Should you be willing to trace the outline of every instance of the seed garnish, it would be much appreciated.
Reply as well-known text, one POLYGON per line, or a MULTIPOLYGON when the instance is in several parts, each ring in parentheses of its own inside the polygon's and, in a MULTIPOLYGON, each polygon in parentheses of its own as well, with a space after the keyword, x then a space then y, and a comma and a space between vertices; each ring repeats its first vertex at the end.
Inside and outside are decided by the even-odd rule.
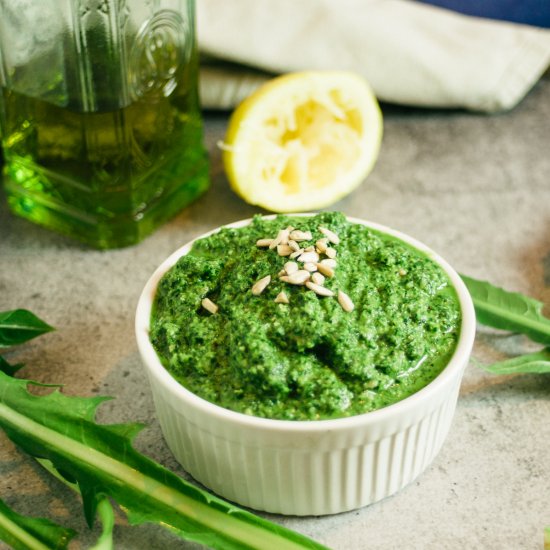
POLYGON ((291 247, 289 245, 285 244, 280 244, 278 245, 277 246, 277 252, 279 256, 289 256, 293 251, 291 247))
POLYGON ((271 281, 271 276, 267 275, 255 283, 252 288, 252 294, 257 296, 261 294, 269 284, 271 281))
POLYGON ((309 262, 314 263, 320 262, 319 261, 319 256, 316 252, 312 251, 308 251, 310 252, 305 252, 299 256, 298 261, 305 263, 309 262))
POLYGON ((340 290, 338 292, 338 298, 337 298, 340 305, 344 311, 349 312, 353 311, 354 307, 355 307, 351 299, 347 294, 340 290))
POLYGON ((333 268, 333 269, 336 268, 337 264, 336 260, 329 258, 328 258, 320 261, 320 263, 326 266, 333 268))
MULTIPOLYGON (((279 281, 293 285, 304 285, 318 296, 327 297, 335 296, 335 291, 324 286, 327 277, 331 278, 335 276, 337 249, 330 245, 337 245, 341 242, 339 236, 328 228, 319 226, 318 230, 323 236, 315 241, 315 245, 307 244, 302 249, 299 243, 313 240, 312 231, 302 231, 289 226, 279 231, 274 239, 265 238, 257 240, 256 245, 263 248, 275 249, 278 255, 290 259, 284 265, 283 269, 279 271, 278 276, 279 281)), ((337 290, 337 300, 344 311, 349 312, 353 311, 355 307, 351 299, 345 292, 337 290)), ((257 296, 261 294, 271 282, 271 276, 267 275, 255 283, 252 287, 252 293, 257 296)), ((276 303, 289 304, 289 298, 285 292, 281 290, 274 300, 276 303)), ((217 313, 218 307, 209 300, 205 298, 202 303, 205 308, 212 313, 217 313)), ((399 275, 403 276, 406 272, 402 270, 398 270, 399 275)))
POLYGON ((332 278, 335 274, 334 269, 330 266, 321 262, 317 264, 318 271, 327 277, 332 278))
POLYGON ((297 242, 293 240, 289 240, 288 245, 289 246, 291 247, 294 252, 299 251, 300 251, 300 247, 298 243, 297 242))
POLYGON ((202 307, 212 314, 216 314, 218 311, 219 307, 208 298, 204 298, 201 302, 202 307))
POLYGON ((331 290, 323 286, 316 284, 315 283, 311 281, 306 281, 305 286, 316 293, 317 295, 322 296, 329 297, 334 296, 334 292, 331 290))
POLYGON ((286 275, 290 275, 295 272, 298 271, 299 267, 297 263, 295 262, 290 261, 285 263, 284 267, 284 271, 286 275))
POLYGON ((283 291, 281 291, 277 296, 274 301, 277 303, 289 304, 289 300, 287 294, 283 291))
POLYGON ((319 239, 316 243, 316 249, 318 253, 325 253, 328 247, 328 239, 324 238, 323 239, 319 239))
POLYGON ((318 227, 319 231, 324 235, 325 235, 330 242, 336 245, 338 245, 340 241, 339 237, 333 232, 327 228, 323 227, 318 227))
POLYGON ((275 248, 280 244, 288 244, 289 235, 289 231, 287 229, 283 229, 278 232, 277 238, 273 239, 273 240, 269 246, 270 250, 275 248))
POLYGON ((310 277, 310 273, 305 270, 299 270, 289 275, 280 277, 281 280, 290 284, 297 285, 303 285, 310 277))
POLYGON ((312 239, 312 235, 310 231, 303 231, 295 230, 290 233, 290 238, 296 242, 307 241, 312 239))
POLYGON ((325 276, 318 272, 314 272, 311 276, 311 279, 315 284, 323 286, 322 285, 324 284, 325 280, 325 276))

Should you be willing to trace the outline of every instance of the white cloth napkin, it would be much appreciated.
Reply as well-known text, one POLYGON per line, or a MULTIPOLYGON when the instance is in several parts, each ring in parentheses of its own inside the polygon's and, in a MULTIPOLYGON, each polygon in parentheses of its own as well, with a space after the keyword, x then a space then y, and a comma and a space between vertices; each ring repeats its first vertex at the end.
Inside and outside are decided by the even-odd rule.
POLYGON ((407 0, 197 0, 197 22, 200 51, 211 59, 229 61, 241 66, 203 62, 201 69, 201 99, 204 108, 232 108, 272 74, 313 69, 352 70, 367 78, 379 100, 405 105, 458 108, 489 112, 511 109, 526 95, 550 64, 550 30, 468 16, 407 0))

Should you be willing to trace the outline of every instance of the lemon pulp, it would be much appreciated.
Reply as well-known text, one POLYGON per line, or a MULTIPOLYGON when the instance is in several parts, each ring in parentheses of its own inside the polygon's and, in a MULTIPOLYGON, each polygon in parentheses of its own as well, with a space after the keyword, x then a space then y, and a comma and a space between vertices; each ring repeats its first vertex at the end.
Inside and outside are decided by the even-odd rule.
POLYGON ((353 73, 316 71, 303 73, 294 73, 273 79, 254 93, 237 108, 231 118, 224 146, 224 163, 230 183, 234 190, 248 202, 274 211, 283 212, 310 210, 330 205, 349 193, 365 179, 376 161, 382 134, 382 117, 376 99, 365 81, 353 73))

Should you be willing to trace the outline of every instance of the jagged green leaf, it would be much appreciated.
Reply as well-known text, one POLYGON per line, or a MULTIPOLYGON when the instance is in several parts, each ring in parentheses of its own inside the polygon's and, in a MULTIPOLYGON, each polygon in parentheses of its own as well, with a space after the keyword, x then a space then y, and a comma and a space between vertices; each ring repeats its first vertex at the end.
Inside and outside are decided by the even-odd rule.
POLYGON ((230 504, 187 482, 132 448, 132 440, 143 426, 136 424, 112 425, 97 425, 94 420, 96 408, 106 397, 85 398, 65 396, 57 390, 45 396, 37 396, 30 393, 26 387, 32 382, 16 379, 0 373, 0 425, 14 442, 31 455, 49 459, 64 476, 77 482, 83 498, 86 518, 90 526, 95 516, 100 496, 107 495, 116 501, 127 514, 132 523, 154 522, 168 527, 181 537, 221 550, 271 549, 276 550, 323 549, 322 545, 306 537, 230 504))
POLYGON ((490 365, 481 367, 485 370, 494 374, 521 374, 532 373, 541 374, 550 373, 550 347, 543 350, 528 354, 522 355, 506 360, 494 363, 490 365))
POLYGON ((20 344, 47 332, 54 330, 54 329, 31 312, 25 309, 17 309, 8 311, 0 312, 0 348, 20 344))
POLYGON ((474 303, 477 320, 482 324, 496 328, 524 334, 534 341, 550 346, 550 320, 542 314, 543 303, 525 295, 505 290, 485 281, 481 281, 462 275, 460 276, 466 285, 474 303))
MULTIPOLYGON (((113 508, 108 498, 104 496, 98 495, 97 514, 102 526, 102 531, 97 541, 89 550, 113 550, 113 532, 115 521, 113 508)), ((38 463, 42 465, 48 472, 61 481, 67 486, 77 493, 81 495, 79 486, 71 480, 67 479, 67 476, 57 470, 51 461, 41 458, 37 458, 38 463)))
POLYGON ((0 499, 0 539, 15 550, 59 550, 67 548, 68 543, 75 536, 75 531, 60 526, 47 519, 24 516, 19 514, 9 507, 0 499))

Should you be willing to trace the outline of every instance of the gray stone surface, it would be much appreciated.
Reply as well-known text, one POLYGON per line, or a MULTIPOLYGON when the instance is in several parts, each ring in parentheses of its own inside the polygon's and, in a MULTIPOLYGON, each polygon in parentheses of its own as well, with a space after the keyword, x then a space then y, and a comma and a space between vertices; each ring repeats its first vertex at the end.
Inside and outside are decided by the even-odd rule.
MULTIPOLYGON (((458 112, 386 108, 384 141, 378 164, 366 183, 333 208, 405 231, 435 249, 461 272, 531 295, 550 305, 550 79, 544 79, 515 111, 491 117, 458 112)), ((537 549, 542 547, 543 528, 550 523, 550 377, 541 375, 490 376, 475 366, 534 349, 524 338, 479 328, 471 364, 466 371, 454 424, 446 444, 429 469, 397 495, 363 509, 331 517, 315 518, 271 517, 276 521, 306 534, 336 550, 384 549, 537 549)), ((221 115, 207 115, 207 142, 212 158, 212 188, 205 196, 137 247, 103 252, 91 250, 11 215, 0 196, 0 310, 22 307, 31 309, 58 329, 10 353, 10 359, 26 363, 20 375, 46 382, 63 382, 67 394, 87 396, 105 394, 117 397, 101 407, 100 420, 107 422, 140 421, 150 425, 137 439, 139 449, 184 476, 162 440, 133 336, 133 316, 139 292, 152 271, 168 254, 188 240, 216 226, 247 217, 259 211, 236 197, 228 188, 216 142, 223 137, 227 119, 221 115)), ((87 548, 98 532, 86 530, 77 498, 49 478, 1 434, 0 439, 0 497, 22 512, 44 515, 78 529, 82 534, 71 548, 87 548)), ((154 526, 128 527, 121 515, 116 530, 117 549, 195 548, 154 526)))

